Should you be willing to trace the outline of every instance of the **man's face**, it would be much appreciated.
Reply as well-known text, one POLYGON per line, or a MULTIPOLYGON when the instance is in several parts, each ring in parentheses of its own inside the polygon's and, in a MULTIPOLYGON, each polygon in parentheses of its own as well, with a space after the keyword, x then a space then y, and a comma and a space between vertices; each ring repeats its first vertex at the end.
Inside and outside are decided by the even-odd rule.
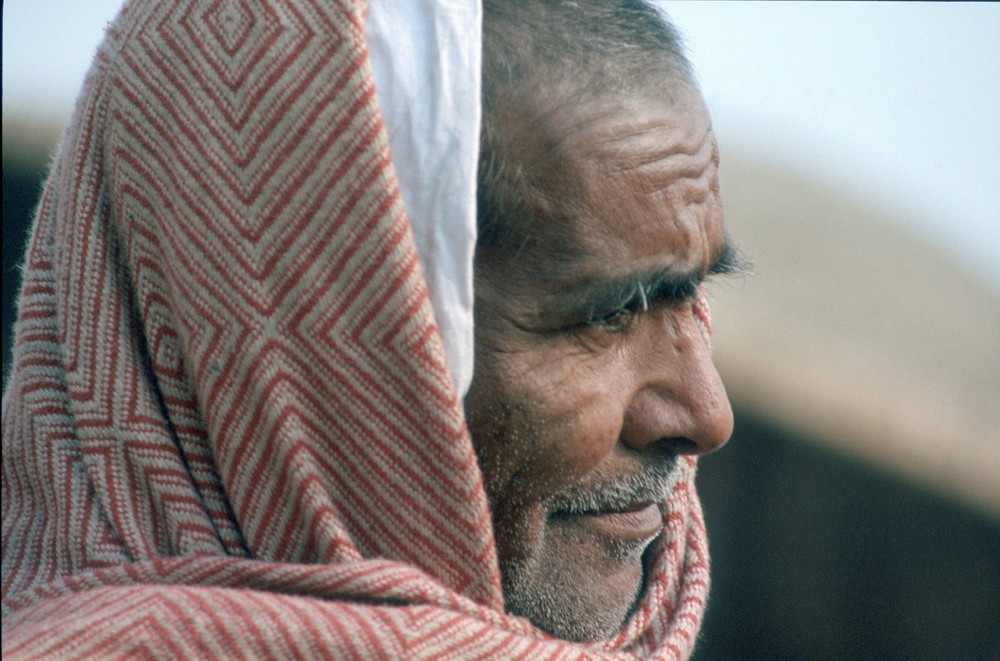
POLYGON ((723 445, 732 432, 732 412, 709 352, 706 311, 698 299, 702 279, 725 268, 732 256, 725 238, 716 174, 717 152, 706 110, 697 92, 686 91, 671 104, 642 97, 594 102, 563 112, 558 121, 511 127, 523 152, 532 152, 539 185, 525 202, 533 217, 515 228, 507 245, 476 254, 476 357, 474 378, 464 406, 490 498, 507 608, 562 639, 593 640, 614 635, 632 609, 642 588, 644 551, 662 530, 662 503, 683 470, 680 455, 705 453, 723 445))

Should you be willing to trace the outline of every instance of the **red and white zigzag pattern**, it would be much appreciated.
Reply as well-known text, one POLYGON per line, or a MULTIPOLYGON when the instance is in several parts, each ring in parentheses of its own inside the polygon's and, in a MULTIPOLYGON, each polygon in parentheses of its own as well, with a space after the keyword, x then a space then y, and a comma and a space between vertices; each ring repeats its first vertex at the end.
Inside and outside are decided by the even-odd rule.
POLYGON ((679 659, 691 653, 707 592, 707 560, 700 512, 690 479, 677 488, 656 569, 642 605, 616 640, 580 648, 551 640, 524 621, 504 616, 488 509, 475 457, 447 369, 392 168, 364 44, 364 4, 318 0, 133 0, 109 29, 46 187, 26 262, 12 378, 3 407, 3 631, 5 656, 299 657, 390 658, 572 658, 616 653, 679 659))

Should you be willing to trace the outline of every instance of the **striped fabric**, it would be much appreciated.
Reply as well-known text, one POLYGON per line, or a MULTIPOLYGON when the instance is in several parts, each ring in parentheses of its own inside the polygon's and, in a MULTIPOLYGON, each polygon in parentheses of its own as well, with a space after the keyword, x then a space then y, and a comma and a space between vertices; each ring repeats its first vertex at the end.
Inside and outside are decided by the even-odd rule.
POLYGON ((459 402, 452 386, 388 152, 363 39, 365 5, 322 0, 133 0, 111 27, 101 47, 47 182, 25 265, 12 377, 3 402, 3 657, 300 658, 685 658, 692 651, 708 589, 705 537, 691 472, 671 496, 666 525, 641 605, 614 640, 571 646, 505 615, 487 501, 459 402))

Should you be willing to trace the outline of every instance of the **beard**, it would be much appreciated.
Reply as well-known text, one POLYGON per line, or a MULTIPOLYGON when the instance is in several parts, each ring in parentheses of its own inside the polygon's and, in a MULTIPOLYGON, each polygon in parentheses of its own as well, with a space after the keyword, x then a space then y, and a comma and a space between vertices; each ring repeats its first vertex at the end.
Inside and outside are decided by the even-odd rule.
POLYGON ((678 481, 680 473, 676 456, 661 455, 637 473, 612 479, 599 479, 571 485, 545 499, 547 518, 545 532, 532 548, 501 558, 500 565, 506 608, 509 613, 527 618, 537 627, 558 638, 579 642, 604 640, 613 637, 636 608, 643 593, 647 563, 659 535, 637 540, 596 539, 574 523, 574 518, 592 513, 623 509, 636 502, 664 502, 678 481))
MULTIPOLYGON (((609 595, 604 585, 594 577, 585 563, 570 565, 537 561, 538 555, 526 561, 520 560, 503 563, 501 569, 506 606, 509 613, 527 618, 538 628, 560 639, 579 642, 600 641, 614 636, 634 610, 641 597, 644 572, 640 572, 640 579, 624 585, 613 595, 609 595)), ((634 562, 642 564, 642 552, 634 562)))

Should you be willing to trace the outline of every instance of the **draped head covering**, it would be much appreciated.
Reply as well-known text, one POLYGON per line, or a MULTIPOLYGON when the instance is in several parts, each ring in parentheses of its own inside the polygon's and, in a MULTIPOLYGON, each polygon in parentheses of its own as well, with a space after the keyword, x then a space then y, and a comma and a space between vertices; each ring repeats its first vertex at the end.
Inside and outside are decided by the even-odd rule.
POLYGON ((671 496, 640 604, 614 639, 583 645, 555 640, 525 620, 505 615, 487 498, 442 345, 390 154, 379 104, 392 103, 392 89, 376 95, 365 37, 366 3, 273 0, 257 3, 215 0, 133 0, 106 33, 45 187, 24 267, 12 373, 3 402, 3 651, 5 657, 183 657, 486 658, 684 658, 693 648, 709 586, 705 536, 693 481, 694 461, 671 496))

